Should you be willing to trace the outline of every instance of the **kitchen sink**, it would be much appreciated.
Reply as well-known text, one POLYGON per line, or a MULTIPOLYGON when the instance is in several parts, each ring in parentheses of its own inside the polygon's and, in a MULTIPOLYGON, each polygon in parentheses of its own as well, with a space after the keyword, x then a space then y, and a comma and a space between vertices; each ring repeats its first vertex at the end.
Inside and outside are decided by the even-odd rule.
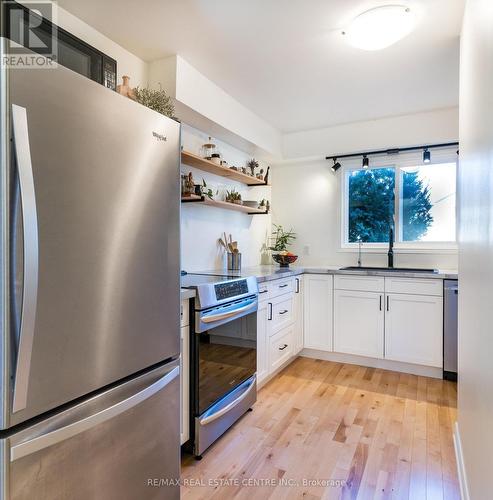
POLYGON ((380 267, 350 266, 340 268, 340 270, 355 271, 378 271, 402 273, 403 272, 416 273, 420 273, 437 274, 439 270, 435 269, 413 268, 402 268, 396 267, 392 268, 386 267, 380 267))

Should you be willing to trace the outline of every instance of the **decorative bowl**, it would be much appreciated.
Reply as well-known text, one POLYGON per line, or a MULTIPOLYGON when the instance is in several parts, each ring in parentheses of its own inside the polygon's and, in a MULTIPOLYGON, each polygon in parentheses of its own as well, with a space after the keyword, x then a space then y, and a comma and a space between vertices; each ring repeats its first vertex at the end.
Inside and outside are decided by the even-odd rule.
POLYGON ((272 257, 274 261, 280 265, 280 267, 289 267, 289 265, 293 263, 298 259, 298 255, 291 255, 273 254, 272 257))

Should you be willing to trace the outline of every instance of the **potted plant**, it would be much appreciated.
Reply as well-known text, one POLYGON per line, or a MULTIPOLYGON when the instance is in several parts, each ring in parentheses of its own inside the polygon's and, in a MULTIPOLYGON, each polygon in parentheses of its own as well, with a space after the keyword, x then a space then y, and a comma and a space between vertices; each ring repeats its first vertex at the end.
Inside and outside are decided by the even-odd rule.
POLYGON ((226 194, 226 202, 242 205, 242 201, 241 194, 237 192, 235 188, 234 187, 231 191, 227 191, 226 194))
POLYGON ((272 233, 272 238, 273 244, 269 249, 273 252, 272 257, 275 262, 279 263, 281 267, 289 267, 289 264, 294 263, 297 259, 299 257, 288 251, 288 248, 296 238, 296 235, 293 230, 285 231, 282 225, 278 225, 274 224, 274 230, 272 233))
MULTIPOLYGON (((200 187, 201 195, 211 200, 215 199, 214 198, 214 194, 212 189, 207 186, 205 179, 202 179, 202 185, 198 187, 200 187)), ((218 194, 218 190, 216 190, 216 195, 218 194)))

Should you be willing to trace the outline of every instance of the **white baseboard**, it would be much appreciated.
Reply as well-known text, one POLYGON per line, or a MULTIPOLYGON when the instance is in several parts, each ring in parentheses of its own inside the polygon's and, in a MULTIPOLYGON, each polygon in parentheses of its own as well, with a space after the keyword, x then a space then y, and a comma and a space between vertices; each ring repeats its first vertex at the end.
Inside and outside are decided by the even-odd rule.
POLYGON ((443 377, 443 372, 441 368, 432 367, 394 361, 390 360, 373 358, 348 354, 309 349, 306 348, 301 351, 300 356, 324 360, 357 365, 396 371, 405 373, 442 379, 443 377))
POLYGON ((462 448, 460 433, 459 429, 458 422, 455 422, 454 429, 453 438, 456 458, 458 475, 459 482, 462 500, 470 500, 470 498, 467 479, 463 455, 462 448))

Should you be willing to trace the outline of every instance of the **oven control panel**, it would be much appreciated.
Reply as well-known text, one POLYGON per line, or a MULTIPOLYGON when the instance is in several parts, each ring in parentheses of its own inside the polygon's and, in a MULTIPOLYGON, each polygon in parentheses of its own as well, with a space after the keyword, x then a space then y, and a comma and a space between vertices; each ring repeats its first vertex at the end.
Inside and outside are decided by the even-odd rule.
POLYGON ((218 301, 231 298, 245 294, 249 292, 247 280, 236 280, 232 281, 216 284, 214 286, 216 298, 218 301))

